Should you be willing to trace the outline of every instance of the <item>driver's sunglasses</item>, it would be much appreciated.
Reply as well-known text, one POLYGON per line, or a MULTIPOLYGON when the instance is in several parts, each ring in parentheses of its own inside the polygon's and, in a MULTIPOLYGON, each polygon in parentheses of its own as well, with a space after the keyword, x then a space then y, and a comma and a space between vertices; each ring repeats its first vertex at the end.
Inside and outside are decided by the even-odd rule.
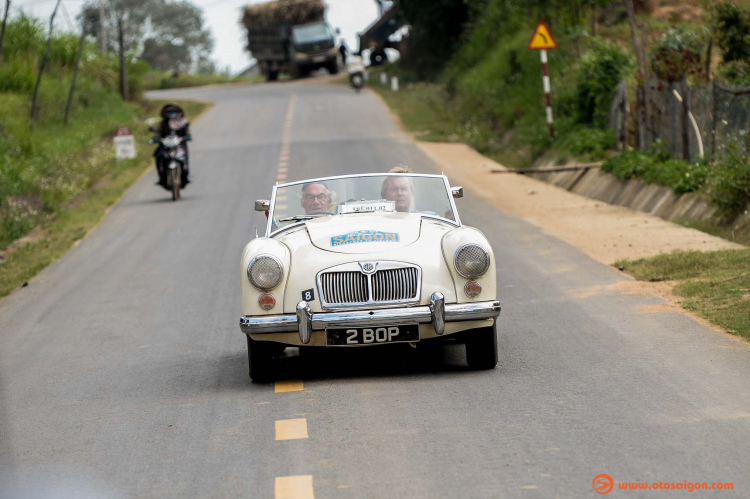
POLYGON ((317 200, 318 202, 322 202, 326 200, 328 196, 328 194, 324 193, 323 194, 315 195, 305 195, 304 197, 305 201, 310 202, 317 200))

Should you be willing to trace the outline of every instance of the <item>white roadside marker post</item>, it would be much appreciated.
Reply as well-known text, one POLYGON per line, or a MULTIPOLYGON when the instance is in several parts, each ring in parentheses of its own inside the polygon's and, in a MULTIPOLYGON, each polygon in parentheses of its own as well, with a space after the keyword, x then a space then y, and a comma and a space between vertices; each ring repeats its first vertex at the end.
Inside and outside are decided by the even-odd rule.
POLYGON ((392 91, 396 92, 399 90, 399 86, 398 77, 394 76, 391 79, 391 87, 392 91))
POLYGON ((543 88, 545 93, 546 107, 546 116, 551 138, 555 137, 551 101, 551 91, 547 60, 547 51, 544 49, 540 50, 543 73, 543 88))
POLYGON ((386 85, 388 81, 388 77, 386 73, 385 72, 381 72, 380 75, 380 82, 382 85, 386 85))

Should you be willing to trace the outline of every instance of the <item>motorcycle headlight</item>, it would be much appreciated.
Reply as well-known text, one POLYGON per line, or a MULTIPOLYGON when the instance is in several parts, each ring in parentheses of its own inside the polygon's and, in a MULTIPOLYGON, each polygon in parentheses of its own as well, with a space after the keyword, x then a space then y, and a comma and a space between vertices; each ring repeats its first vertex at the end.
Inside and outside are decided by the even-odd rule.
POLYGON ((166 147, 171 148, 177 147, 180 143, 180 139, 177 137, 167 137, 163 139, 163 142, 166 147))
POLYGON ((477 244, 472 243, 461 246, 455 253, 454 262, 456 269, 460 275, 468 279, 475 279, 485 274, 490 266, 490 256, 488 250, 477 244))
POLYGON ((270 255, 259 255, 251 260, 248 266, 247 272, 249 280, 253 286, 260 290, 265 291, 271 290, 277 287, 280 283, 283 277, 283 267, 280 261, 276 258, 270 255))

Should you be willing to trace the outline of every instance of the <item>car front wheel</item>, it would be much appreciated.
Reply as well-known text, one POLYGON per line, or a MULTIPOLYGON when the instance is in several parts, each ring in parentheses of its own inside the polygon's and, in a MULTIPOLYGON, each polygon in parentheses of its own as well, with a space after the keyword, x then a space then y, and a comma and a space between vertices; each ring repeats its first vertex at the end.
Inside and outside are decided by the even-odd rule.
POLYGON ((486 370, 495 368, 498 362, 498 353, 496 329, 495 325, 488 327, 475 329, 465 332, 465 343, 467 363, 471 369, 486 370))

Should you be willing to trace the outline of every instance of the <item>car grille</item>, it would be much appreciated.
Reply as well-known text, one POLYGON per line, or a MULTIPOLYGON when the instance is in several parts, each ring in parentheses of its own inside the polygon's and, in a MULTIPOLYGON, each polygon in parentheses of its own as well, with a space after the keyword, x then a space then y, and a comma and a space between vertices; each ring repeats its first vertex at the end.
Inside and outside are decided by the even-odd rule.
POLYGON ((324 307, 337 306, 346 306, 419 301, 419 296, 421 272, 419 267, 402 265, 397 268, 390 268, 378 269, 375 273, 368 275, 359 270, 347 271, 332 271, 322 272, 319 276, 320 290, 324 307))

